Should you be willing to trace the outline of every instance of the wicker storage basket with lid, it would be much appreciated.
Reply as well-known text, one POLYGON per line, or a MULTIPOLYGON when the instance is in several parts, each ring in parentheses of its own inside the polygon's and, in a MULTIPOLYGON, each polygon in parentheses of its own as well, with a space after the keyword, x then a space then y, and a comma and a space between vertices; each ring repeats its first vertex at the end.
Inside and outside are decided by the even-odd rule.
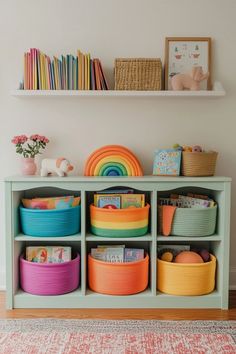
POLYGON ((116 58, 115 61, 115 90, 135 90, 152 91, 161 90, 161 83, 162 69, 161 60, 158 58, 154 59, 140 58, 116 58))

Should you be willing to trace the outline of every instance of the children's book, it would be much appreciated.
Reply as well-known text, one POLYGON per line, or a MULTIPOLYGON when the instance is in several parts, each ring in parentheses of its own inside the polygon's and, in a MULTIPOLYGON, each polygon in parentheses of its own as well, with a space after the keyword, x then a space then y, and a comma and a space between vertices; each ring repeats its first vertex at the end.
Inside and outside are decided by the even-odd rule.
POLYGON ((140 260, 144 258, 144 249, 127 248, 125 248, 124 257, 124 261, 127 262, 131 262, 140 260))
POLYGON ((111 196, 105 195, 107 196, 99 195, 97 201, 97 205, 99 208, 103 208, 120 209, 121 207, 121 197, 116 195, 111 196))
POLYGON ((87 56, 87 79, 88 85, 87 89, 90 90, 91 86, 90 79, 90 53, 88 53, 87 56))
POLYGON ((115 245, 97 245, 97 249, 102 248, 117 248, 115 247, 121 248, 125 248, 125 245, 113 244, 115 245))
POLYGON ((90 88, 91 90, 95 90, 96 88, 95 83, 94 70, 93 61, 94 60, 90 59, 90 88))
POLYGON ((123 209, 133 207, 139 208, 144 207, 145 203, 145 195, 143 194, 131 194, 125 195, 127 194, 122 194, 121 197, 121 208, 123 209))
POLYGON ((105 89, 108 90, 109 90, 109 88, 108 83, 104 74, 104 73, 101 62, 99 59, 99 65, 102 77, 105 84, 105 89))
POLYGON ((155 152, 155 155, 153 167, 153 175, 164 175, 168 176, 169 175, 178 176, 180 173, 181 155, 181 151, 176 149, 160 149, 155 152))
POLYGON ((107 262, 117 263, 118 262, 123 262, 124 260, 124 248, 122 247, 106 247, 102 248, 92 248, 91 251, 91 255, 93 258, 107 262))
POLYGON ((26 260, 31 262, 40 263, 61 263, 72 260, 71 259, 71 247, 57 246, 28 246, 30 247, 26 247, 26 260))
POLYGON ((104 190, 96 192, 96 194, 116 194, 114 193, 121 194, 130 194, 134 193, 134 190, 132 189, 106 189, 108 190, 104 190))
POLYGON ((94 59, 95 76, 96 82, 96 88, 97 90, 101 90, 102 89, 100 80, 99 69, 98 59, 94 59))

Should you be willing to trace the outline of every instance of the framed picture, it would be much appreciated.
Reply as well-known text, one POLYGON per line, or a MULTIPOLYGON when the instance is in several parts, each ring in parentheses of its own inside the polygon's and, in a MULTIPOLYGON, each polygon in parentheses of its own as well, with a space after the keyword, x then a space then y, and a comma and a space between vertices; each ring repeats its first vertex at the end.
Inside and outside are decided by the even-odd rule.
POLYGON ((167 37, 165 41, 165 90, 171 90, 171 77, 179 73, 186 73, 190 72, 194 66, 201 66, 204 73, 208 71, 209 75, 208 80, 201 82, 201 90, 211 90, 211 38, 207 37, 167 37))

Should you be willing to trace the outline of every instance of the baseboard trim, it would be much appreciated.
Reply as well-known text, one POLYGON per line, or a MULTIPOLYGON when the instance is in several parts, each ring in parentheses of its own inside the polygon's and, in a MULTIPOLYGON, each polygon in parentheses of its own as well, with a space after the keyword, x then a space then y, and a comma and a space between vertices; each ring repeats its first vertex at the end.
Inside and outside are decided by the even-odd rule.
MULTIPOLYGON (((236 267, 231 267, 230 271, 229 284, 230 284, 229 287, 230 290, 236 290, 236 267)), ((0 271, 0 291, 6 290, 6 280, 5 271, 1 270, 0 271)))
POLYGON ((230 283, 230 290, 236 290, 236 267, 231 267, 230 270, 229 285, 230 283))

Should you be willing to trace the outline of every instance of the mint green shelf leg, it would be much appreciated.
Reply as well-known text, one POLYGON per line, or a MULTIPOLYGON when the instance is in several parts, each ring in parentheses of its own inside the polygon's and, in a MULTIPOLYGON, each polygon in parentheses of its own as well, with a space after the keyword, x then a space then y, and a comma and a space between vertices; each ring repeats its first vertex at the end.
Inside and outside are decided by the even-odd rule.
POLYGON ((222 212, 224 213, 223 217, 224 233, 223 232, 224 238, 223 247, 224 247, 223 251, 222 264, 223 269, 222 278, 222 301, 221 308, 224 309, 228 309, 229 295, 229 260, 230 256, 229 252, 230 246, 230 211, 231 197, 230 199, 231 193, 231 187, 230 183, 225 182, 224 185, 225 186, 224 191, 224 197, 222 201, 222 212))
POLYGON ((151 271, 151 279, 152 295, 156 296, 156 251, 157 247, 156 243, 157 237, 157 193, 154 189, 151 193, 151 231, 152 239, 151 250, 152 254, 150 255, 151 271))
MULTIPOLYGON (((81 293, 83 297, 86 293, 86 246, 86 238, 85 240, 86 234, 86 192, 81 190, 81 293)), ((79 308, 79 303, 78 306, 79 308)))
POLYGON ((12 203, 11 186, 11 182, 5 182, 5 204, 6 232, 6 290, 6 308, 8 309, 12 309, 13 307, 13 241, 14 243, 13 236, 14 238, 13 231, 13 210, 12 203))

